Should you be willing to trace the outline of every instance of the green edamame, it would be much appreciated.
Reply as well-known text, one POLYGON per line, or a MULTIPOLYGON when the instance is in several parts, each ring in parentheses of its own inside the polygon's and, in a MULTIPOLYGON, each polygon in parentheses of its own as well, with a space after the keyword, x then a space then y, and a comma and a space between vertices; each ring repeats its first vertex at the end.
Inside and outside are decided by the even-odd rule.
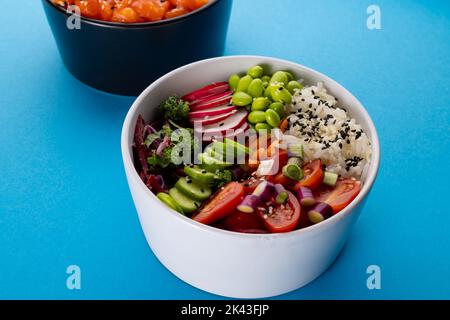
POLYGON ((267 123, 271 126, 275 128, 279 127, 281 121, 280 117, 278 113, 272 109, 268 109, 265 113, 265 119, 267 123))
POLYGON ((284 118, 286 112, 284 104, 280 102, 274 102, 268 107, 271 109, 278 113, 278 115, 281 117, 279 118, 284 118))
POLYGON ((248 116, 248 121, 253 124, 262 123, 266 121, 266 115, 264 111, 252 111, 248 116))
POLYGON ((266 111, 270 104, 270 100, 268 98, 264 97, 259 97, 255 99, 254 100, 252 104, 252 111, 266 111))
POLYGON ((292 96, 290 92, 285 88, 283 86, 279 86, 275 89, 271 89, 271 94, 273 101, 277 102, 281 102, 287 104, 291 104, 292 100, 292 96))
POLYGON ((238 92, 247 92, 248 88, 250 84, 253 80, 253 79, 251 76, 247 75, 243 77, 240 80, 236 90, 238 92))
POLYGON ((232 99, 232 103, 237 106, 243 107, 251 104, 253 100, 253 99, 250 95, 244 92, 237 92, 233 94, 232 99))
POLYGON ((295 90, 301 90, 303 87, 300 83, 294 80, 288 83, 287 88, 291 94, 294 94, 295 92, 295 90))
POLYGON ((283 86, 287 85, 287 84, 289 81, 287 74, 283 71, 277 71, 272 77, 270 81, 270 83, 279 83, 283 84, 283 86))
POLYGON ((253 78, 261 78, 263 76, 264 72, 264 71, 263 67, 259 66, 260 65, 255 65, 248 70, 247 74, 253 78))
POLYGON ((231 75, 228 82, 229 82, 229 86, 233 89, 231 90, 236 90, 238 86, 240 80, 240 76, 238 74, 235 74, 231 75))
POLYGON ((260 79, 264 82, 270 82, 271 78, 270 76, 266 75, 267 76, 264 76, 260 79))
POLYGON ((264 92, 264 89, 263 84, 261 79, 254 79, 250 84, 247 90, 247 93, 251 95, 252 97, 257 98, 262 96, 264 92))
POLYGON ((288 82, 295 80, 295 79, 294 75, 290 72, 288 71, 284 71, 288 78, 288 82))
POLYGON ((269 124, 265 123, 257 123, 255 126, 255 130, 258 132, 263 131, 263 130, 267 132, 270 132, 272 128, 269 124))

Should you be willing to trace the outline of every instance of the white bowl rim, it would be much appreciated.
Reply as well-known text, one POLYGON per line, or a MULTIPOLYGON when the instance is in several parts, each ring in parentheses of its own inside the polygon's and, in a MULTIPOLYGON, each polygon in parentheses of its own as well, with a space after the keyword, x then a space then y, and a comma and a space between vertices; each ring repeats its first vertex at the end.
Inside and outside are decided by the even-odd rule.
POLYGON ((318 76, 325 81, 329 82, 333 82, 356 100, 356 109, 365 119, 368 125, 368 128, 371 133, 371 142, 372 150, 371 163, 362 189, 356 198, 346 207, 342 211, 328 219, 320 223, 304 228, 285 233, 253 234, 235 232, 221 229, 200 223, 173 210, 166 206, 167 211, 176 219, 180 219, 194 228, 202 231, 230 237, 255 239, 262 238, 270 238, 270 239, 295 237, 304 234, 327 229, 348 214, 352 213, 353 209, 365 198, 373 185, 379 170, 380 160, 380 147, 378 135, 374 124, 370 116, 359 100, 355 96, 339 83, 331 78, 315 70, 295 62, 282 59, 264 56, 250 55, 233 55, 211 58, 191 63, 176 69, 159 78, 146 88, 135 100, 128 112, 123 125, 121 139, 121 148, 124 164, 126 168, 131 168, 131 178, 138 181, 139 187, 150 197, 159 202, 160 201, 147 187, 139 176, 133 162, 128 143, 129 137, 130 127, 134 127, 135 124, 131 122, 137 109, 143 100, 159 83, 163 82, 174 74, 190 69, 191 67, 209 63, 220 60, 248 59, 263 60, 267 60, 267 63, 274 62, 278 62, 282 64, 289 64, 316 74, 318 76))

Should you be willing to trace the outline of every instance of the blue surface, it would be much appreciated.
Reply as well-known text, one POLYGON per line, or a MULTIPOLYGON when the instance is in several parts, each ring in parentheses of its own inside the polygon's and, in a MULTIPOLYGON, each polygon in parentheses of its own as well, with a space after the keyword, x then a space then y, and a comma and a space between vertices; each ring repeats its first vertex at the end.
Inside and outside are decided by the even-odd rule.
MULTIPOLYGON (((295 61, 319 70, 340 82, 358 97, 367 108, 378 128, 382 149, 382 165, 373 192, 344 252, 328 272, 307 287, 281 297, 289 299, 367 298, 371 299, 450 298, 450 212, 445 200, 449 189, 450 77, 450 9, 448 1, 376 1, 382 11, 382 31, 369 31, 366 27, 366 9, 372 1, 313 1, 283 0, 276 5, 270 0, 235 0, 226 54, 253 54, 273 56, 295 61), (370 292, 366 286, 366 267, 372 264, 380 265, 382 272, 382 290, 370 292)), ((69 75, 62 65, 39 1, 27 1, 18 8, 16 1, 4 1, 0 15, 2 23, 0 47, 0 147, 0 298, 85 299, 103 298, 158 299, 208 299, 217 297, 191 287, 171 275, 155 258, 144 239, 127 186, 122 166, 119 142, 122 122, 133 99, 104 94, 82 85, 69 75), (72 264, 80 265, 82 272, 82 289, 71 291, 66 288, 66 267, 72 264)))

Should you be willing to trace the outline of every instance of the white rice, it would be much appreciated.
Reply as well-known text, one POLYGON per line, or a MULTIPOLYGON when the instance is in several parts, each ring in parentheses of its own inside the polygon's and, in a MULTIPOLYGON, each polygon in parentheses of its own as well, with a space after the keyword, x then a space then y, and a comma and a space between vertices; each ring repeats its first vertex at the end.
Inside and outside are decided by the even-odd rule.
POLYGON ((306 87, 301 90, 297 90, 293 97, 293 101, 288 110, 292 113, 288 118, 289 124, 286 134, 295 136, 303 140, 305 156, 306 161, 317 159, 321 159, 326 166, 328 171, 336 173, 343 177, 351 177, 360 178, 366 167, 369 164, 371 155, 371 144, 368 138, 360 126, 347 113, 343 108, 339 107, 337 99, 331 95, 327 93, 323 83, 319 83, 315 86, 306 87))

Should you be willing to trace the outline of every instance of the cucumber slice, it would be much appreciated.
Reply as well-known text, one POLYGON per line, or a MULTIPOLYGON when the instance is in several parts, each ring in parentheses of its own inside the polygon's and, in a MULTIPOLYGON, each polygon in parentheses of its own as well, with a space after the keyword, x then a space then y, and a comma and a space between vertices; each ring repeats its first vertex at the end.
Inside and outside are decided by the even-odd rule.
POLYGON ((180 178, 176 184, 175 187, 181 192, 188 197, 192 199, 200 201, 204 201, 205 200, 211 196, 212 191, 210 188, 196 184, 191 178, 187 177, 183 178, 180 178))
POLYGON ((169 192, 170 195, 177 204, 182 208, 184 212, 188 214, 193 212, 199 208, 201 204, 199 201, 197 201, 193 200, 186 196, 180 191, 176 188, 172 188, 169 192))
POLYGON ((195 182, 201 185, 208 186, 212 185, 213 184, 215 179, 215 175, 213 173, 209 172, 208 171, 197 166, 187 166, 184 168, 184 172, 195 182))
POLYGON ((184 212, 182 208, 178 204, 169 194, 163 193, 158 193, 157 198, 171 208, 176 211, 182 214, 184 214, 184 212))
POLYGON ((216 172, 218 170, 222 170, 232 166, 234 165, 232 163, 228 163, 212 157, 208 155, 203 153, 204 154, 199 154, 199 156, 198 157, 201 163, 202 167, 203 167, 208 171, 212 172, 216 172))

